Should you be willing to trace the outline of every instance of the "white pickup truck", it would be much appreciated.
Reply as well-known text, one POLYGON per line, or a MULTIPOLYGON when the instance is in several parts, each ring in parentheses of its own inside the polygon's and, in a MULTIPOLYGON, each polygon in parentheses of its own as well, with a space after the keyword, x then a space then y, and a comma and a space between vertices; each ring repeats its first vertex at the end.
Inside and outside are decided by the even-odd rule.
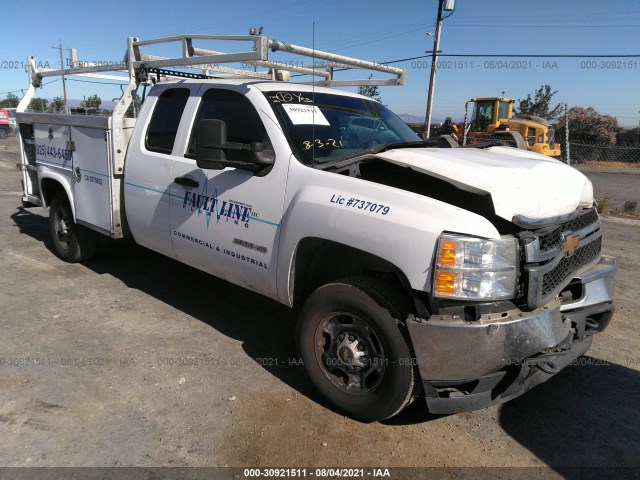
MULTIPOLYGON (((50 230, 58 256, 71 263, 86 260, 95 253, 100 233, 116 238, 132 237, 138 244, 300 310, 296 345, 313 384, 332 404, 352 417, 377 421, 394 415, 422 395, 432 413, 450 413, 477 409, 512 399, 557 373, 590 348, 594 334, 603 330, 612 318, 615 259, 601 255, 602 227, 593 202, 592 184, 580 172, 552 158, 504 146, 477 145, 472 148, 440 148, 423 141, 390 110, 366 97, 336 89, 276 80, 284 76, 266 56, 262 45, 293 47, 258 36, 246 37, 257 44, 246 56, 193 49, 190 37, 176 37, 189 46, 182 61, 142 56, 137 49, 145 43, 129 38, 129 56, 121 70, 130 71, 129 86, 111 117, 26 113, 26 107, 41 79, 61 72, 31 70, 31 85, 17 113, 22 153, 24 204, 50 207, 50 230), (268 78, 233 79, 220 62, 253 60, 257 66, 271 67, 268 78), (169 64, 196 65, 214 62, 224 75, 192 75, 151 69, 169 64), (156 79, 135 119, 125 116, 135 90, 155 75, 156 79)), ((67 74, 95 74, 100 67, 90 67, 67 74)), ((324 84, 343 85, 332 79, 330 66, 324 84)))

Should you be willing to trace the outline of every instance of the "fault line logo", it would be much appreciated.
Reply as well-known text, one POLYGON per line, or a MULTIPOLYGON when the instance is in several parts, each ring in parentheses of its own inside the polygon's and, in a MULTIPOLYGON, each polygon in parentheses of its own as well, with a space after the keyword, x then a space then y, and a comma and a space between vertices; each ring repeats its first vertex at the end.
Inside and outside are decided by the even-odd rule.
POLYGON ((203 187, 201 193, 197 193, 185 191, 183 202, 183 208, 190 208, 192 212, 197 212, 198 217, 203 216, 208 230, 212 215, 216 219, 216 223, 220 223, 220 220, 231 221, 236 225, 244 224, 245 228, 249 228, 249 223, 252 213, 252 206, 232 200, 219 200, 217 188, 214 187, 211 197, 208 193, 208 178, 203 187))

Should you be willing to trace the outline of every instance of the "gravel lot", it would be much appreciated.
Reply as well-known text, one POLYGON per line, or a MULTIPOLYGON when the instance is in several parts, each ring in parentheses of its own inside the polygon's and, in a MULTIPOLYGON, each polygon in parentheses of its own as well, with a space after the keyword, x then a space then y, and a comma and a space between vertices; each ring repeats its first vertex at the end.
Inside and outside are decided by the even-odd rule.
MULTIPOLYGON (((85 264, 64 264, 51 251, 46 210, 20 207, 20 176, 15 153, 0 152, 0 327, 0 466, 153 466, 420 467, 552 467, 544 470, 519 470, 525 478, 542 471, 546 478, 572 477, 580 472, 565 467, 588 467, 589 472, 611 473, 591 468, 640 467, 640 334, 638 286, 640 282, 640 221, 605 218, 604 251, 619 258, 616 313, 607 331, 597 336, 589 355, 534 390, 503 406, 450 416, 430 416, 420 400, 398 417, 383 423, 361 424, 332 411, 313 390, 301 367, 292 363, 295 314, 279 304, 185 266, 128 242, 105 241, 97 258, 85 264)), ((493 469, 486 478, 516 476, 493 469)), ((473 470, 458 478, 485 476, 473 470)), ((632 470, 621 470, 616 476, 634 475, 632 470)))

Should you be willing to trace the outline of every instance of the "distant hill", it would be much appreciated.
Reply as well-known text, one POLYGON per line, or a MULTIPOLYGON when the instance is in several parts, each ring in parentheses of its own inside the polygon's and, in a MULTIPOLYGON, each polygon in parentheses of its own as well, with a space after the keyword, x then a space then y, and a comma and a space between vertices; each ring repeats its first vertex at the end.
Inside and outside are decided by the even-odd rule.
POLYGON ((422 117, 414 115, 406 114, 400 114, 398 115, 406 124, 424 123, 425 119, 422 117))
MULTIPOLYGON (((424 125, 425 121, 425 116, 418 115, 404 114, 397 115, 407 124, 420 124, 424 125)), ((431 121, 432 125, 441 125, 445 118, 433 116, 431 121)))

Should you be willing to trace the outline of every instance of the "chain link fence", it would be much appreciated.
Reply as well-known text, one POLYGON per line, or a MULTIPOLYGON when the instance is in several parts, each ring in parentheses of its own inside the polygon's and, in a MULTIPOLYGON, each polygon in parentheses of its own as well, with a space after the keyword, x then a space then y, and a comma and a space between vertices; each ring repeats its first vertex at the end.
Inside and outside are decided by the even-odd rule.
POLYGON ((560 141, 562 148, 562 157, 564 161, 570 164, 593 162, 620 162, 632 164, 640 164, 640 137, 636 136, 618 136, 616 140, 615 144, 598 142, 585 137, 570 137, 568 150, 564 140, 560 141))
POLYGON ((638 216, 640 203, 640 139, 638 135, 618 135, 615 144, 598 142, 588 138, 569 137, 568 149, 565 141, 562 142, 562 157, 564 161, 581 171, 592 181, 594 188, 594 195, 598 203, 600 211, 604 213, 620 213, 626 215, 638 216))

